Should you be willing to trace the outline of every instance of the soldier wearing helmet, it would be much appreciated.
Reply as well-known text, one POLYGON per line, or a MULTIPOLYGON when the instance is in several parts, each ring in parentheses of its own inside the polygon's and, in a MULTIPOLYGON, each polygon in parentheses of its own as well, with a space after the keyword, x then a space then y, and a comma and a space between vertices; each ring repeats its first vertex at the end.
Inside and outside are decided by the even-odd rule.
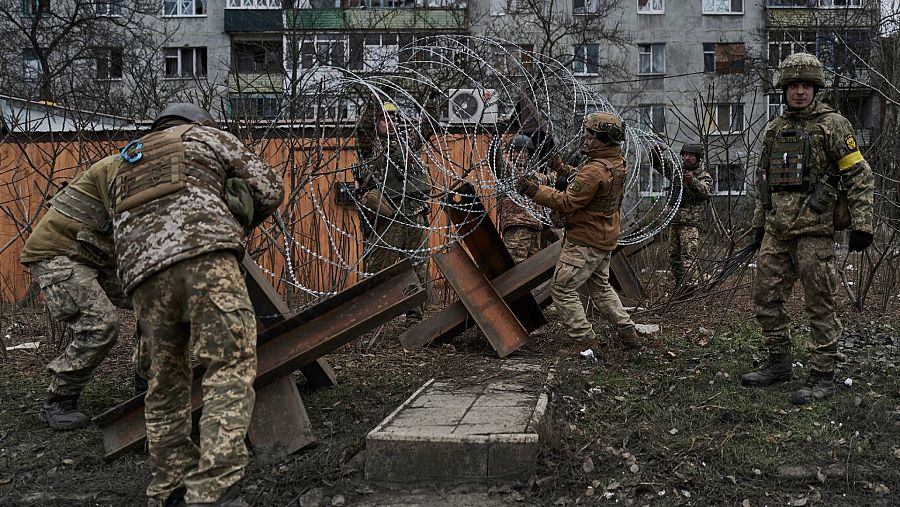
MULTIPOLYGON (((418 131, 398 128, 400 110, 394 102, 385 101, 379 104, 371 104, 358 120, 357 129, 358 156, 365 168, 358 180, 359 203, 364 234, 364 249, 363 258, 366 271, 373 273, 383 270, 405 258, 410 259, 420 282, 425 286, 428 276, 429 255, 427 255, 429 226, 431 179, 421 155, 424 144, 434 132, 434 126, 429 118, 423 117, 418 131)), ((425 304, 407 311, 405 324, 410 327, 423 319, 425 304)), ((431 119, 438 116, 434 108, 437 102, 435 97, 426 101, 425 108, 431 119)))
POLYGON ((524 176, 518 177, 517 188, 521 194, 532 198, 537 203, 564 214, 566 218, 564 243, 555 271, 551 288, 552 297, 573 346, 560 351, 564 355, 574 355, 588 348, 598 350, 599 340, 586 316, 578 291, 584 285, 594 303, 608 320, 617 327, 617 336, 626 347, 633 348, 640 346, 634 324, 609 281, 610 260, 620 232, 621 204, 625 189, 626 169, 620 146, 625 138, 624 124, 617 115, 606 112, 594 112, 585 118, 582 151, 588 160, 579 168, 564 165, 558 158, 554 164, 559 174, 575 174, 573 179, 563 191, 536 182, 524 176))
MULTIPOLYGON (((505 245, 516 263, 520 262, 537 253, 544 245, 545 235, 549 236, 552 232, 546 229, 539 219, 534 216, 508 196, 502 196, 499 201, 499 228, 505 245)), ((555 174, 548 172, 545 164, 538 168, 533 168, 535 149, 534 144, 530 137, 524 134, 516 134, 508 143, 502 163, 506 165, 503 170, 504 175, 521 174, 530 173, 543 184, 552 184, 555 180, 555 174)))
POLYGON ((149 133, 125 147, 110 185, 116 258, 126 294, 131 297, 143 336, 139 352, 149 358, 149 386, 144 403, 151 479, 146 491, 150 505, 218 504, 239 505, 240 481, 249 458, 244 442, 255 400, 256 352, 255 316, 240 267, 246 233, 267 218, 280 204, 284 194, 282 177, 231 134, 218 129, 208 112, 191 104, 172 104, 159 113, 149 133), (203 402, 199 448, 192 442, 190 416, 191 353, 208 366, 203 377, 203 402))
MULTIPOLYGON (((698 268, 696 258, 700 243, 699 234, 702 210, 706 203, 710 198, 712 187, 712 179, 702 163, 704 152, 701 145, 685 143, 680 150, 682 162, 681 203, 671 223, 669 250, 670 268, 674 283, 676 297, 690 297, 696 291, 698 280, 698 268)), ((663 173, 671 179, 675 171, 667 167, 663 173)))
POLYGON ((857 145, 853 126, 831 106, 819 100, 817 94, 825 84, 823 65, 814 55, 799 53, 788 56, 781 62, 776 86, 783 89, 787 110, 767 125, 763 133, 763 144, 757 170, 757 190, 752 225, 755 231, 754 246, 759 249, 753 294, 756 317, 761 326, 768 362, 760 371, 742 375, 742 384, 749 386, 762 386, 789 381, 793 376, 790 323, 784 299, 798 278, 803 286, 806 312, 809 317, 810 331, 806 341, 810 354, 810 375, 804 387, 791 394, 791 401, 797 405, 832 396, 835 388, 833 380, 835 364, 842 357, 838 349, 842 328, 835 311, 838 280, 835 268, 834 235, 837 229, 835 209, 840 194, 845 193, 850 215, 849 251, 862 251, 872 243, 874 176, 857 145))

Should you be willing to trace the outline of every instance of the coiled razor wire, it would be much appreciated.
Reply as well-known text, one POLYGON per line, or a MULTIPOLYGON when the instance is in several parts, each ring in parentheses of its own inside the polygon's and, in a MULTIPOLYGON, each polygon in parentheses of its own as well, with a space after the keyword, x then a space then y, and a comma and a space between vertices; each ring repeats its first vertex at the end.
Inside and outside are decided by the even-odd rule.
MULTIPOLYGON (((398 106, 398 126, 384 145, 386 150, 402 150, 393 160, 404 160, 403 175, 423 173, 431 179, 432 190, 426 197, 406 196, 413 206, 433 210, 454 204, 449 198, 464 181, 473 185, 488 210, 508 198, 541 223, 552 226, 549 210, 518 194, 513 187, 524 171, 511 161, 505 143, 518 130, 507 121, 518 104, 530 104, 534 118, 547 134, 536 139, 535 156, 526 173, 549 164, 554 153, 570 160, 579 153, 583 135, 581 119, 592 111, 606 111, 621 115, 599 91, 579 83, 567 67, 553 58, 523 50, 511 54, 512 43, 495 37, 461 36, 431 36, 399 49, 403 61, 387 74, 365 75, 339 67, 318 67, 302 76, 293 99, 285 102, 277 119, 265 127, 264 140, 281 125, 302 125, 303 135, 285 140, 293 150, 283 165, 291 191, 281 212, 284 221, 271 234, 284 236, 277 248, 285 258, 286 273, 280 280, 316 299, 341 290, 349 275, 368 276, 361 259, 363 236, 358 223, 362 220, 371 232, 366 241, 374 247, 392 249, 418 263, 463 238, 441 213, 431 213, 427 228, 431 241, 415 249, 396 249, 379 236, 367 217, 377 215, 353 192, 349 199, 360 212, 356 221, 347 220, 347 212, 323 204, 335 194, 340 183, 352 182, 351 169, 358 162, 355 141, 363 128, 372 129, 374 125, 357 125, 364 108, 391 102, 398 106), (489 107, 481 108, 481 116, 450 124, 443 116, 452 109, 450 90, 473 90, 487 100, 489 107), (297 270, 313 263, 318 270, 345 274, 337 280, 304 280, 297 270), (504 68, 499 68, 486 58, 503 56, 504 68), (429 101, 437 99, 443 114, 434 114, 429 101), (298 230, 304 231, 314 222, 317 233, 296 235, 298 230), (423 126, 435 133, 428 139, 420 135, 423 126), (414 145, 422 146, 420 154, 413 151, 414 145)), ((639 243, 655 236, 670 223, 681 201, 681 159, 655 134, 626 123, 626 138, 622 148, 628 171, 622 209, 622 229, 618 243, 626 245, 639 243), (669 171, 671 184, 652 200, 645 199, 640 183, 664 168, 669 171)), ((399 213, 392 217, 378 217, 413 228, 424 227, 399 213)), ((386 175, 374 185, 383 188, 386 175)), ((478 215, 472 219, 482 221, 489 215, 478 215)))

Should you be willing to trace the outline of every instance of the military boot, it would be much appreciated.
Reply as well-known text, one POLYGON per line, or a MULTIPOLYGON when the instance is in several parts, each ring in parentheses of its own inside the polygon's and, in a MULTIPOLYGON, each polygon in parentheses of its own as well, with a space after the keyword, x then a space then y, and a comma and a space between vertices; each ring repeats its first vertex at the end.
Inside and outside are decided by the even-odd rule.
POLYGON ((635 327, 632 326, 627 328, 618 330, 618 336, 623 346, 627 349, 635 349, 640 348, 641 344, 640 340, 635 327))
POLYGON ((778 354, 770 353, 768 363, 765 368, 757 372, 748 373, 741 376, 741 383, 746 386, 752 386, 756 387, 767 386, 776 383, 786 382, 791 380, 793 375, 792 358, 791 353, 784 353, 778 354))
POLYGON ((220 498, 214 502, 210 503, 195 503, 187 504, 187 507, 249 507, 248 503, 241 498, 241 483, 239 482, 230 486, 220 498))
POLYGON ((835 390, 834 377, 833 372, 822 372, 812 369, 805 385, 791 394, 791 402, 797 405, 802 405, 813 401, 827 398, 834 394, 835 390))
POLYGON ((40 419, 48 423, 50 427, 56 430, 70 430, 82 428, 88 425, 90 421, 87 415, 77 410, 77 400, 80 395, 61 395, 50 392, 43 403, 39 415, 40 419))

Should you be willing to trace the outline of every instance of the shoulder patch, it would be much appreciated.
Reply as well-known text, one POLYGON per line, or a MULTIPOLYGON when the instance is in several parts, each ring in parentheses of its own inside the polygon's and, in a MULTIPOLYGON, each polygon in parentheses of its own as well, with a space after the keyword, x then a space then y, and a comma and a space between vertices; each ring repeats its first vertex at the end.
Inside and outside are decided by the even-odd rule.
POLYGON ((850 151, 854 151, 858 149, 857 143, 853 134, 849 134, 845 136, 845 142, 846 146, 850 151))
POLYGON ((574 180, 568 187, 571 191, 576 193, 580 191, 581 187, 581 183, 576 180, 574 180))

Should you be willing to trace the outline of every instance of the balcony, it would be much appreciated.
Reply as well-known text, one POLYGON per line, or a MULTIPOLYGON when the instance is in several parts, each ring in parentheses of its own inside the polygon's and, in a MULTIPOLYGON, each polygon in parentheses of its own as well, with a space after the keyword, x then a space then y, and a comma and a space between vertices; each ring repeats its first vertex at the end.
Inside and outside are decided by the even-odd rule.
POLYGON ((321 31, 364 30, 378 31, 395 30, 451 31, 455 32, 468 30, 468 13, 466 9, 433 8, 397 9, 338 9, 297 9, 285 10, 285 29, 321 31))
POLYGON ((224 32, 229 34, 234 33, 249 33, 272 32, 279 32, 283 31, 283 19, 282 15, 283 11, 279 9, 224 9, 224 32))
POLYGON ((236 74, 232 72, 228 74, 227 83, 228 89, 230 93, 250 94, 283 94, 285 77, 281 72, 261 73, 244 73, 236 74))

